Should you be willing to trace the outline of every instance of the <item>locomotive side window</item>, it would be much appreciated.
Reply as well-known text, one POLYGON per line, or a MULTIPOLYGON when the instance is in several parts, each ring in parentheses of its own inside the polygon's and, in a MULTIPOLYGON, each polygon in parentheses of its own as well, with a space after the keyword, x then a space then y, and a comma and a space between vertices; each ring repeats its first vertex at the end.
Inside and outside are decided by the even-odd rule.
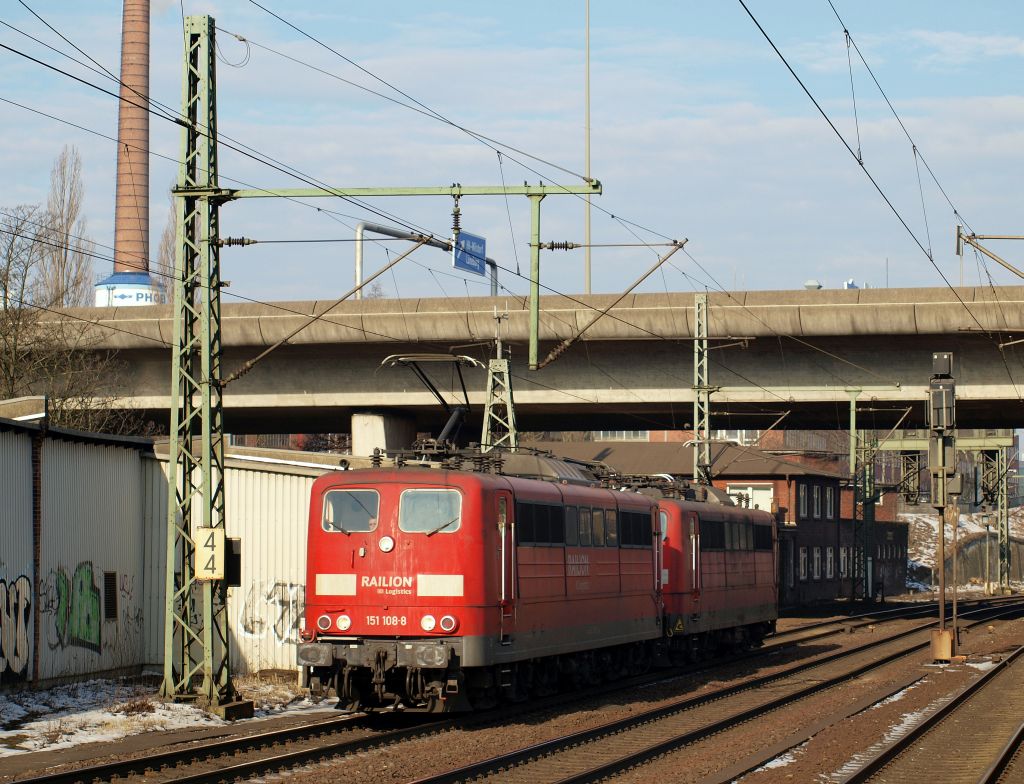
POLYGON ((592 543, 592 526, 591 511, 589 507, 579 507, 579 542, 580 546, 590 546, 592 543))
POLYGON ((562 506, 558 505, 517 502, 516 506, 517 524, 517 544, 522 545, 553 545, 560 546, 564 544, 566 539, 564 510, 562 506))
POLYGON ((439 533, 452 533, 458 530, 461 524, 461 494, 455 489, 405 489, 401 495, 399 509, 399 529, 405 532, 424 533, 429 536, 439 533))
POLYGON ((376 529, 379 509, 379 496, 376 490, 332 490, 327 492, 324 498, 322 526, 325 531, 349 534, 355 532, 369 532, 376 529))
POLYGON ((607 510, 605 514, 606 542, 606 546, 611 547, 618 547, 619 541, 619 533, 617 515, 616 510, 607 510))
POLYGON ((566 544, 564 507, 557 505, 551 505, 547 507, 549 519, 549 535, 547 541, 552 544, 560 546, 566 544))
POLYGON ((577 546, 579 543, 579 536, 577 506, 567 506, 564 511, 565 543, 570 546, 577 546))
POLYGON ((700 519, 701 541, 702 550, 721 550, 725 549, 725 533, 723 523, 719 521, 706 520, 700 519))
POLYGON ((753 527, 754 535, 754 549, 759 550, 772 550, 772 531, 770 526, 764 525, 756 525, 753 527))
POLYGON ((517 529, 517 540, 519 544, 531 543, 536 541, 535 534, 535 506, 530 504, 517 503, 516 507, 517 529))
POLYGON ((605 545, 605 518, 603 509, 594 508, 592 511, 592 529, 593 535, 592 542, 593 546, 602 547, 605 545))
MULTIPOLYGON (((647 513, 624 511, 619 513, 619 540, 622 547, 650 547, 652 543, 652 531, 651 518, 647 513)), ((661 516, 661 533, 663 540, 667 533, 667 515, 662 511, 661 516)))

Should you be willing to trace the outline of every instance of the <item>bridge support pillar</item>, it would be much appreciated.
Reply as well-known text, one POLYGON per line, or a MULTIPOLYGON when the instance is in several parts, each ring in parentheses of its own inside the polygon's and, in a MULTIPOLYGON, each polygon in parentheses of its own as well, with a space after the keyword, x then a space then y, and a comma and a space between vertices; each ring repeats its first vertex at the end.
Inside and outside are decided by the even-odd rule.
POLYGON ((410 448, 416 436, 415 424, 413 420, 399 414, 390 412, 359 412, 353 414, 351 419, 352 453, 357 456, 371 456, 375 448, 385 451, 410 448))

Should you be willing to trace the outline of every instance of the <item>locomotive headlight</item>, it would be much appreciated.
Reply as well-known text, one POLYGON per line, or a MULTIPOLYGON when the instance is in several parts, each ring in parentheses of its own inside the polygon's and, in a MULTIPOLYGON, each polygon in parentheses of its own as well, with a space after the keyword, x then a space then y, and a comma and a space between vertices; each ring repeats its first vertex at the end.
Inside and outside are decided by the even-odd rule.
POLYGON ((342 614, 337 617, 336 623, 338 630, 343 632, 349 630, 352 624, 351 618, 347 615, 342 614))
POLYGON ((332 622, 330 616, 326 615, 321 615, 317 621, 317 627, 322 631, 326 631, 331 628, 332 622))
POLYGON ((379 540, 378 545, 380 550, 385 553, 389 553, 393 550, 395 543, 392 537, 385 535, 379 540))
POLYGON ((429 632, 434 630, 436 624, 436 620, 434 616, 429 614, 423 616, 420 622, 421 628, 425 631, 429 632))
POLYGON ((458 625, 457 620, 453 615, 445 615, 440 620, 440 626, 441 630, 447 633, 450 633, 454 631, 458 625))

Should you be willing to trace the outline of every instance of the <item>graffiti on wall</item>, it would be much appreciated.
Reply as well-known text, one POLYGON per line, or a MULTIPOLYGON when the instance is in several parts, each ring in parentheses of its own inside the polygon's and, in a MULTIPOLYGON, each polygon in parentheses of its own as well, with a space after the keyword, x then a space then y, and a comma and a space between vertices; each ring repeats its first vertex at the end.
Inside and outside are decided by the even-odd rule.
POLYGON ((270 636, 278 643, 297 643, 301 616, 304 608, 305 588, 303 584, 282 582, 253 582, 249 588, 239 616, 239 626, 243 635, 250 638, 261 639, 270 636))
POLYGON ((10 581, 0 578, 0 684, 27 679, 30 654, 28 629, 30 621, 31 603, 31 584, 28 578, 23 575, 10 581))
POLYGON ((51 617, 46 625, 48 646, 52 649, 71 647, 80 647, 99 653, 101 649, 101 636, 102 620, 100 590, 95 584, 93 564, 90 560, 79 563, 70 578, 63 567, 58 567, 44 582, 41 592, 41 611, 51 617))

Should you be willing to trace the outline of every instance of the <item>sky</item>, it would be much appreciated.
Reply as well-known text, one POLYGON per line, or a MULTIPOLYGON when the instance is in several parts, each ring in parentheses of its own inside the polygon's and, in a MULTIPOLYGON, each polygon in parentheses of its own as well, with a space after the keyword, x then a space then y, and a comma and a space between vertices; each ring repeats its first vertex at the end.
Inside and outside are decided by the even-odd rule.
MULTIPOLYGON (((1019 205, 1024 197, 1024 104, 1020 76, 1024 55, 1024 8, 1017 2, 957 3, 831 0, 856 46, 848 53, 844 29, 827 0, 747 0, 747 5, 851 149, 840 140, 737 0, 629 3, 591 0, 591 173, 604 187, 592 210, 592 243, 592 261, 594 293, 622 292, 665 251, 665 239, 687 239, 686 247, 643 284, 640 291, 798 289, 810 278, 837 289, 845 280, 876 287, 1009 284, 1020 281, 997 265, 954 253, 955 210, 977 234, 1022 234, 1019 205), (881 93, 858 56, 858 49, 885 93, 881 93)), ((341 187, 579 183, 584 170, 585 1, 320 3, 240 0, 153 0, 151 90, 155 102, 180 108, 182 15, 211 14, 218 27, 217 93, 219 132, 303 173, 295 178, 221 147, 220 174, 223 187, 306 187, 312 182, 341 187), (497 141, 488 145, 422 111, 393 87, 459 125, 497 141), (354 86, 352 82, 407 104, 403 106, 354 86)), ((232 202, 221 209, 221 234, 268 243, 223 250, 226 303, 235 295, 266 301, 335 298, 353 285, 353 242, 279 243, 270 240, 351 240, 359 220, 450 234, 452 202, 448 196, 371 199, 364 206, 329 197, 301 204, 277 199, 232 202)), ((0 159, 6 186, 0 207, 45 201, 52 162, 67 143, 82 155, 88 233, 105 256, 113 242, 115 142, 117 122, 116 99, 2 48, 0 97, 49 114, 52 119, 0 102, 0 159)), ((503 292, 521 296, 528 289, 530 209, 525 197, 463 197, 462 228, 487 238, 487 254, 498 262, 503 292)), ((25 0, 26 5, 115 74, 119 63, 121 3, 25 0)), ((486 295, 485 279, 455 272, 445 252, 423 247, 380 279, 388 297, 486 295)), ((23 32, 74 55, 17 0, 9 0, 0 14, 0 42, 110 90, 112 83, 24 36, 23 32)), ((151 120, 151 247, 155 250, 170 209, 168 193, 177 175, 179 127, 155 116, 151 120)), ((584 200, 564 193, 542 203, 541 241, 584 241, 584 200)), ((540 281, 552 291, 577 294, 584 291, 583 251, 543 251, 540 281)), ((368 243, 366 271, 382 266, 402 243, 368 243)), ((991 242, 992 249, 1012 262, 1024 254, 1021 243, 991 242)), ((109 274, 109 262, 97 262, 97 276, 109 274)))

